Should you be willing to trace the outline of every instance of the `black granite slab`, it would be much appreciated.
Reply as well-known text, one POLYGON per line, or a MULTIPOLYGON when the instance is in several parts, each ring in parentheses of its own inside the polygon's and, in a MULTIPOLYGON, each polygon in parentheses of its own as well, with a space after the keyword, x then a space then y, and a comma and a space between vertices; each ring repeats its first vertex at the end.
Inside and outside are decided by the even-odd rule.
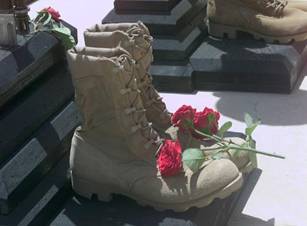
POLYGON ((183 61, 187 63, 189 59, 189 57, 202 42, 203 38, 204 39, 203 35, 201 31, 198 27, 195 27, 190 33, 183 41, 179 41, 175 39, 154 39, 153 44, 153 53, 154 55, 155 63, 172 62, 181 62, 183 61))
POLYGON ((292 45, 266 44, 265 42, 248 39, 230 40, 226 39, 222 40, 218 40, 208 37, 198 49, 194 53, 190 59, 191 64, 193 68, 193 83, 195 90, 220 90, 243 91, 263 92, 284 93, 290 93, 296 85, 302 69, 306 62, 307 56, 307 52, 306 43, 296 43, 292 45))
POLYGON ((35 133, 23 147, 17 151, 18 152, 0 168, 0 214, 7 214, 30 193, 35 186, 39 183, 42 178, 59 160, 69 149, 72 135, 75 128, 80 124, 81 120, 79 113, 73 101, 70 103, 49 121, 48 121, 38 130, 35 133))
POLYGON ((156 65, 157 64, 167 62, 169 64, 177 63, 182 64, 183 62, 187 63, 189 61, 189 57, 199 46, 207 35, 207 31, 204 19, 206 16, 206 10, 199 10, 199 13, 194 15, 194 18, 178 33, 172 35, 174 36, 155 36, 153 43, 153 52, 156 65))
POLYGON ((106 23, 113 22, 113 23, 120 22, 135 22, 140 20, 144 22, 148 26, 150 30, 152 35, 157 36, 155 35, 166 36, 173 36, 178 33, 193 20, 194 17, 202 10, 204 10, 205 4, 201 4, 204 6, 201 8, 196 0, 182 0, 171 10, 169 15, 156 15, 158 14, 150 15, 143 12, 139 14, 117 14, 113 9, 102 21, 102 23, 106 23))
MULTIPOLYGON (((42 75, 45 71, 65 57, 65 54, 59 40, 49 33, 45 32, 41 32, 25 37, 19 36, 18 46, 7 49, 0 47, 0 107, 13 97, 20 91, 36 79, 42 75)), ((64 21, 62 21, 65 26, 69 27, 76 41, 77 41, 77 29, 64 21)))
POLYGON ((35 35, 29 40, 25 42, 20 46, 12 50, 0 49, 0 106, 7 102, 11 98, 16 94, 24 87, 35 79, 54 64, 62 58, 56 56, 62 55, 61 52, 62 49, 57 39, 53 36, 44 32, 42 32, 35 35))
POLYGON ((116 11, 116 13, 121 14, 137 14, 141 12, 143 13, 150 14, 168 14, 171 10, 180 0, 115 0, 114 3, 114 7, 116 11))
POLYGON ((71 189, 68 178, 67 173, 69 162, 67 153, 44 178, 27 194, 22 202, 8 215, 0 215, 0 226, 43 226, 47 224, 62 208, 63 204, 70 198, 72 194, 71 189))
POLYGON ((0 167, 3 162, 8 160, 13 153, 24 144, 29 137, 50 117, 62 108, 68 101, 72 99, 74 91, 72 85, 71 77, 67 70, 65 62, 54 66, 43 74, 40 79, 29 86, 4 108, 1 108, 0 117, 0 167))
POLYGON ((149 207, 143 207, 136 204, 136 202, 125 197, 121 196, 116 196, 112 202, 107 203, 96 201, 88 200, 76 195, 67 202, 61 212, 49 225, 52 226, 84 226, 88 225, 93 226, 111 226, 118 225, 141 226, 221 226, 225 226, 228 220, 229 215, 228 213, 232 211, 230 207, 234 201, 235 202, 240 193, 236 193, 225 200, 217 200, 207 207, 199 209, 195 208, 189 210, 183 213, 176 213, 172 211, 167 211, 159 212, 149 207))
POLYGON ((157 91, 166 92, 190 93, 194 91, 194 90, 191 77, 192 75, 192 67, 189 65, 152 65, 150 69, 150 74, 151 74, 153 78, 153 82, 154 86, 159 90, 157 91))

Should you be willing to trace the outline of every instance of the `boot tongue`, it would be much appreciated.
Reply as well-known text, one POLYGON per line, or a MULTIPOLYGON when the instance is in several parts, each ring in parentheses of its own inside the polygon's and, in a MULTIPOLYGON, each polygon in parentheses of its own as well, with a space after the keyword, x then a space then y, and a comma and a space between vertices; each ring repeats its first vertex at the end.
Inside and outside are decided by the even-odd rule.
POLYGON ((127 32, 131 41, 133 44, 132 54, 135 60, 139 61, 140 60, 145 57, 147 53, 152 51, 150 51, 151 45, 151 43, 153 39, 151 36, 146 33, 146 31, 141 28, 137 26, 132 26, 127 32))
POLYGON ((280 17, 283 15, 283 11, 287 4, 288 4, 287 0, 240 0, 245 4, 246 4, 251 8, 255 9, 256 10, 260 13, 267 16, 280 17))

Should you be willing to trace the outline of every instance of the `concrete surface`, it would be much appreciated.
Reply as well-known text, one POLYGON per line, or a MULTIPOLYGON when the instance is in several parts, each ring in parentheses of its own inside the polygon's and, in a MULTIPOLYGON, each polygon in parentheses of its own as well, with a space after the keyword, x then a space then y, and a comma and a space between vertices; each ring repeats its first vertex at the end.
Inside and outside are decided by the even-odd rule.
MULTIPOLYGON (((162 94, 170 111, 174 111, 183 104, 189 104, 201 109, 205 106, 216 108, 222 113, 221 121, 233 120, 233 131, 244 131, 243 112, 248 112, 262 120, 262 125, 256 130, 254 138, 257 142, 258 149, 274 152, 285 155, 287 160, 282 160, 259 156, 259 169, 254 172, 245 193, 241 199, 230 221, 228 226, 307 226, 307 169, 306 165, 307 159, 307 78, 304 78, 301 85, 290 95, 244 93, 232 92, 202 92, 192 95, 162 94)), ((85 28, 100 21, 113 6, 113 0, 102 1, 98 0, 77 1, 71 0, 42 0, 32 5, 31 15, 35 16, 35 12, 50 5, 57 9, 61 12, 63 19, 77 27, 79 31, 79 45, 84 45, 82 34, 85 28)))

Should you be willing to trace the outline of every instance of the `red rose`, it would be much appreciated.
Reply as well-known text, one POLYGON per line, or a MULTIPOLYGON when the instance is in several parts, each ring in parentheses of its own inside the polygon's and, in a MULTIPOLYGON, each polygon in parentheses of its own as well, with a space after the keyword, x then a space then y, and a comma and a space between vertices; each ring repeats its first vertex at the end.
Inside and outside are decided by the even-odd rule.
POLYGON ((181 147, 179 141, 165 140, 163 145, 160 150, 158 155, 157 162, 158 168, 162 176, 172 176, 178 174, 182 169, 182 164, 181 147))
MULTIPOLYGON (((194 124, 195 129, 196 129, 202 132, 210 135, 215 134, 218 132, 218 121, 220 118, 220 113, 211 109, 206 107, 202 112, 196 112, 195 115, 193 122, 194 124)), ((203 138, 199 135, 194 133, 193 136, 200 139, 201 138, 203 138)))
POLYGON ((194 115, 196 111, 197 110, 191 107, 192 106, 183 105, 173 114, 171 119, 172 123, 173 124, 178 127, 179 127, 180 130, 184 130, 188 128, 189 128, 193 121, 194 115))
POLYGON ((44 9, 41 11, 48 12, 50 15, 51 13, 52 18, 56 21, 58 22, 60 21, 60 17, 61 17, 60 13, 53 8, 51 7, 49 7, 44 9))

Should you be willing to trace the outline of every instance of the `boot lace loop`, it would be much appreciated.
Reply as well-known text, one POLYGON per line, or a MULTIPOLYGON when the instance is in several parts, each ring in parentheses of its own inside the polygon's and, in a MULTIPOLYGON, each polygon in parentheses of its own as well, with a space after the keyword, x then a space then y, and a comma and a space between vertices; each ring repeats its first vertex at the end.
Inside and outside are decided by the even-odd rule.
POLYGON ((146 33, 144 29, 137 25, 134 25, 126 31, 131 39, 132 40, 136 40, 136 38, 141 37, 145 39, 143 40, 147 41, 143 43, 146 45, 141 47, 150 47, 150 43, 153 41, 153 37, 146 33))
POLYGON ((159 96, 156 92, 156 90, 153 85, 151 76, 147 71, 141 79, 140 86, 145 89, 145 93, 150 101, 147 102, 148 107, 152 105, 153 105, 157 106, 162 112, 168 111, 166 109, 166 106, 162 100, 163 98, 159 96))
POLYGON ((287 5, 288 4, 287 0, 257 0, 257 3, 263 7, 268 10, 273 10, 274 15, 281 15, 283 11, 283 10, 287 5))
MULTIPOLYGON (((140 101, 140 91, 137 87, 136 85, 135 72, 135 67, 131 67, 134 69, 131 71, 126 71, 130 74, 129 79, 125 86, 125 88, 120 90, 121 95, 125 95, 129 93, 134 93, 136 94, 133 98, 130 103, 130 106, 124 110, 125 113, 132 116, 134 122, 134 126, 131 127, 131 133, 136 133, 134 132, 140 131, 143 136, 147 139, 147 141, 144 145, 146 149, 149 149, 151 145, 156 144, 154 145, 158 145, 162 143, 162 141, 159 137, 155 130, 152 128, 152 124, 147 121, 145 111, 146 113, 146 109, 143 108, 139 109, 136 106, 137 101, 140 101)), ((128 56, 122 56, 122 58, 119 58, 119 61, 124 61, 124 59, 129 60, 127 61, 135 65, 135 61, 134 61, 128 56)), ((125 69, 125 67, 122 68, 125 69)))
MULTIPOLYGON (((162 112, 167 112, 166 107, 166 106, 163 102, 161 97, 157 94, 155 89, 152 83, 152 76, 146 71, 145 70, 144 77, 140 79, 140 84, 139 86, 143 88, 145 91, 145 93, 150 101, 147 103, 148 107, 154 105, 159 108, 162 112)), ((153 38, 145 32, 144 28, 140 28, 142 27, 138 25, 133 25, 127 32, 131 38, 132 40, 136 40, 137 37, 142 37, 147 41, 142 43, 147 43, 147 45, 141 47, 145 48, 144 57, 149 50, 150 48, 150 43, 152 42, 153 38)))

